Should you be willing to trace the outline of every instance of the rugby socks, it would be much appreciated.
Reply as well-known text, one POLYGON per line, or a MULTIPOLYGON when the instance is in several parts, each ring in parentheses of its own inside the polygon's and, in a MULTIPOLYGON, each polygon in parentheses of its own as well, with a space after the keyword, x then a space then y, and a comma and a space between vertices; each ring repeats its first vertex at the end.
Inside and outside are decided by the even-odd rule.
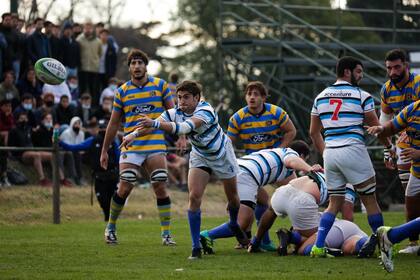
MULTIPOLYGON (((257 204, 254 211, 255 216, 256 220, 258 226, 260 221, 260 220, 265 211, 267 210, 268 206, 266 205, 257 204)), ((271 242, 269 235, 269 231, 265 231, 267 232, 263 235, 262 242, 264 244, 270 244, 271 242)))
POLYGON ((304 249, 303 254, 305 256, 309 256, 313 246, 313 244, 309 244, 311 245, 307 245, 304 249))
POLYGON ((317 238, 316 243, 317 248, 321 248, 325 246, 325 241, 326 237, 332 226, 335 220, 335 215, 331 213, 327 212, 324 212, 321 217, 319 225, 317 238))
POLYGON ((366 236, 358 240, 355 246, 354 253, 357 254, 358 254, 363 245, 365 244, 368 239, 368 237, 366 236))
POLYGON ((301 244, 302 238, 299 232, 295 231, 290 231, 291 235, 290 233, 290 243, 297 245, 301 244))
POLYGON ((255 246, 259 247, 261 242, 262 241, 256 238, 258 237, 254 236, 251 241, 251 243, 254 247, 255 246))
POLYGON ((376 213, 378 214, 368 215, 368 222, 371 228, 374 233, 376 232, 377 228, 384 225, 384 221, 383 218, 382 213, 376 213))
POLYGON ((410 236, 412 234, 419 234, 420 232, 420 218, 416 219, 402 225, 394 227, 389 230, 387 234, 389 241, 393 243, 393 244, 398 243, 410 236))
MULTIPOLYGON (((418 194, 414 196, 405 196, 406 223, 413 220, 418 217, 420 217, 420 211, 419 207, 420 203, 420 195, 418 194)), ((411 233, 413 234, 410 234, 409 239, 411 243, 416 243, 419 239, 419 235, 415 233, 411 233)))
POLYGON ((232 226, 238 226, 237 218, 238 218, 239 207, 235 207, 229 204, 228 207, 229 215, 230 219, 229 224, 232 226))
POLYGON ((230 229, 229 224, 227 223, 225 223, 208 231, 208 234, 209 236, 212 240, 220 238, 224 238, 233 237, 234 235, 230 229))
POLYGON ((157 206, 159 214, 161 230, 161 235, 163 236, 170 235, 170 230, 171 210, 171 201, 169 197, 168 195, 168 197, 161 199, 157 198, 157 206))
POLYGON ((124 206, 126 199, 118 196, 117 192, 115 192, 112 198, 111 203, 110 210, 110 214, 108 224, 107 226, 108 230, 115 231, 116 227, 116 222, 124 206))
POLYGON ((192 240, 192 245, 193 249, 199 249, 201 248, 200 243, 200 236, 201 216, 201 210, 199 209, 195 211, 188 210, 188 219, 190 228, 190 232, 192 240))

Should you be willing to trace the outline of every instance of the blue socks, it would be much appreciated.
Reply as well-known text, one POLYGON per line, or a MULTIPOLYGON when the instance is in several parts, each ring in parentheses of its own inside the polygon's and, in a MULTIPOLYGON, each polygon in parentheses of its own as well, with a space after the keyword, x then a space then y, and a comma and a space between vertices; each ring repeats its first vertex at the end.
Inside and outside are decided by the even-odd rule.
POLYGON ((382 213, 376 213, 378 214, 368 215, 368 222, 371 228, 374 233, 376 232, 377 228, 384 225, 384 221, 383 218, 382 213))
POLYGON ((291 238, 290 242, 293 244, 298 245, 301 243, 301 238, 302 240, 300 233, 296 231, 291 231, 291 238))
POLYGON ((228 207, 229 215, 230 219, 229 224, 233 226, 237 226, 238 225, 237 221, 239 209, 239 207, 235 207, 229 204, 228 207))
POLYGON ((193 211, 188 210, 188 219, 190 227, 190 232, 192 240, 192 245, 193 249, 197 249, 201 248, 200 243, 200 236, 201 216, 201 210, 193 211))
MULTIPOLYGON (((259 224, 259 222, 261 218, 264 213, 268 208, 268 206, 259 204, 257 204, 254 211, 255 216, 257 223, 258 226, 259 224)), ((270 244, 271 242, 269 235, 269 231, 267 231, 264 235, 262 239, 262 243, 265 244, 270 244)))
POLYGON ((313 244, 309 244, 311 245, 307 245, 304 249, 303 254, 305 256, 309 256, 313 246, 313 244))
POLYGON ((335 215, 331 213, 327 212, 324 212, 321 217, 320 221, 316 243, 315 243, 318 248, 321 248, 325 246, 325 240, 335 220, 335 215))
POLYGON ((359 240, 356 244, 355 247, 355 253, 357 254, 368 239, 368 237, 366 236, 364 237, 363 237, 360 239, 359 240))
POLYGON ((407 238, 412 234, 419 234, 420 232, 420 219, 418 218, 417 218, 413 220, 402 225, 395 227, 394 227, 389 231, 388 232, 388 238, 393 244, 398 243, 407 238))
POLYGON ((231 231, 228 223, 225 223, 208 231, 208 234, 210 238, 214 240, 214 239, 223 238, 233 237, 234 235, 231 231))

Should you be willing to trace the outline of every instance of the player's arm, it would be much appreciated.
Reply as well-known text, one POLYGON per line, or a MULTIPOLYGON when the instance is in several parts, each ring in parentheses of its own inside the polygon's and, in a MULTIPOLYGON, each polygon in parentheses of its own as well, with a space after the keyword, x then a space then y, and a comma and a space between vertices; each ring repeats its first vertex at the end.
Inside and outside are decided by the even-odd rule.
POLYGON ((234 114, 229 120, 227 132, 227 134, 229 138, 232 142, 235 145, 238 140, 238 135, 240 130, 236 120, 235 121, 235 117, 238 115, 236 114, 234 114))
POLYGON ((101 167, 105 169, 107 169, 108 161, 108 155, 107 151, 109 146, 115 137, 119 129, 120 124, 122 115, 122 111, 117 110, 113 110, 111 116, 110 120, 107 127, 104 140, 103 145, 101 152, 101 167))
POLYGON ((311 166, 304 161, 304 160, 297 156, 292 156, 294 157, 289 157, 285 159, 285 164, 288 169, 293 169, 296 171, 300 171, 307 172, 305 173, 312 171, 321 172, 324 170, 323 169, 320 165, 316 164, 312 166, 311 166))
POLYGON ((318 115, 311 115, 310 131, 309 132, 311 138, 317 150, 322 154, 325 148, 325 144, 321 132, 322 126, 323 128, 322 123, 318 115))
POLYGON ((287 121, 281 128, 284 133, 282 142, 280 146, 281 147, 288 147, 291 142, 292 142, 296 135, 296 129, 293 123, 289 117, 287 121))
MULTIPOLYGON (((369 127, 380 126, 380 123, 375 112, 376 111, 368 111, 370 112, 365 112, 364 117, 364 123, 368 125, 369 127)), ((392 144, 389 138, 385 136, 391 136, 389 135, 384 135, 380 134, 382 135, 378 135, 378 138, 381 143, 386 147, 388 147, 392 145, 392 144)))

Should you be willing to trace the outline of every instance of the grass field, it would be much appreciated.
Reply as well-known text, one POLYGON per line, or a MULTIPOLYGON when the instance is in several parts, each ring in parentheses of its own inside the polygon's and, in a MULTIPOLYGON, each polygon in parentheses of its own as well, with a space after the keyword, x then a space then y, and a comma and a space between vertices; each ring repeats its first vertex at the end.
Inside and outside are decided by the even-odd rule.
MULTIPOLYGON (((378 259, 359 259, 352 257, 345 257, 333 259, 314 259, 296 256, 280 257, 272 253, 265 253, 250 255, 242 250, 234 250, 235 239, 218 240, 215 247, 216 255, 206 256, 197 261, 187 261, 190 250, 190 241, 188 224, 183 215, 186 205, 176 204, 177 209, 173 223, 173 232, 179 246, 173 247, 164 247, 160 244, 158 220, 150 218, 155 211, 153 201, 142 205, 139 201, 151 195, 149 190, 136 190, 131 199, 125 215, 119 222, 119 236, 120 244, 116 246, 107 246, 103 241, 104 224, 96 207, 83 207, 88 189, 72 189, 63 191, 63 215, 66 217, 61 225, 50 225, 50 216, 45 214, 50 207, 49 199, 39 203, 42 193, 49 191, 38 187, 13 190, 1 190, 0 195, 0 218, 2 222, 0 229, 0 279, 252 279, 397 279, 418 279, 420 270, 420 257, 396 255, 394 273, 388 275, 378 264, 378 259), (11 218, 4 220, 9 215, 19 218, 15 224, 11 218), (140 210, 146 218, 140 219, 136 218, 140 210), (21 194, 21 200, 17 200, 17 194, 23 191, 28 193, 21 194), (89 212, 85 217, 77 210, 89 212), (26 210, 31 215, 22 215, 26 210), (69 198, 73 199, 73 203, 69 203, 69 198), (82 204, 77 198, 83 198, 82 204), (29 203, 32 198, 35 202, 29 203), (13 205, 13 209, 7 208, 13 205)), ((219 212, 215 211, 215 206, 222 207, 224 203, 216 190, 209 189, 207 198, 211 197, 214 201, 214 206, 208 201, 204 208, 203 228, 210 228, 223 222, 225 218, 208 216, 223 215, 223 209, 219 212)), ((386 224, 394 225, 403 222, 403 213, 385 213, 386 224)), ((365 216, 357 213, 356 221, 364 230, 368 229, 365 216)), ((289 226, 288 221, 284 219, 277 221, 271 232, 281 226, 289 226)), ((173 196, 185 199, 185 194, 179 193, 173 196)))

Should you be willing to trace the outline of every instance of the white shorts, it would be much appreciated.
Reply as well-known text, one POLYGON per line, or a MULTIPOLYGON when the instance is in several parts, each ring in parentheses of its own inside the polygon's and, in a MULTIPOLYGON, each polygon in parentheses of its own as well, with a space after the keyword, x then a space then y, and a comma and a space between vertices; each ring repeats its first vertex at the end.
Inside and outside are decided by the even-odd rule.
POLYGON ((340 249, 346 240, 354 236, 363 237, 367 237, 367 234, 360 229, 355 223, 345 220, 340 220, 336 219, 328 234, 326 238, 325 243, 327 247, 332 248, 340 249))
POLYGON ((133 164, 140 167, 145 161, 147 159, 157 155, 162 155, 164 158, 166 153, 162 152, 145 153, 123 152, 120 155, 119 163, 128 163, 133 164))
POLYGON ((271 206, 276 214, 280 216, 288 215, 293 227, 299 230, 305 230, 312 229, 318 227, 319 221, 318 206, 315 199, 312 195, 298 189, 289 184, 277 189, 273 195, 271 199, 271 206))
POLYGON ((327 188, 330 190, 337 190, 349 183, 353 185, 353 186, 364 182, 369 179, 375 176, 375 172, 369 155, 365 146, 361 145, 353 145, 340 148, 325 148, 323 155, 327 188))
POLYGON ((240 169, 238 174, 237 177, 237 186, 238 194, 240 201, 251 201, 254 203, 258 202, 257 201, 257 195, 259 187, 259 186, 248 172, 240 169))
POLYGON ((415 196, 419 194, 420 192, 420 179, 411 174, 410 175, 409 180, 406 189, 405 196, 415 196))
POLYGON ((191 150, 189 164, 190 168, 196 168, 205 167, 210 168, 215 175, 220 179, 229 179, 234 177, 239 173, 239 169, 233 147, 230 141, 228 141, 226 147, 225 146, 226 151, 224 155, 220 158, 216 160, 210 160, 191 150))
POLYGON ((403 150, 403 149, 397 146, 396 147, 397 163, 397 165, 400 165, 411 164, 411 160, 406 158, 407 159, 401 159, 400 155, 403 150))

